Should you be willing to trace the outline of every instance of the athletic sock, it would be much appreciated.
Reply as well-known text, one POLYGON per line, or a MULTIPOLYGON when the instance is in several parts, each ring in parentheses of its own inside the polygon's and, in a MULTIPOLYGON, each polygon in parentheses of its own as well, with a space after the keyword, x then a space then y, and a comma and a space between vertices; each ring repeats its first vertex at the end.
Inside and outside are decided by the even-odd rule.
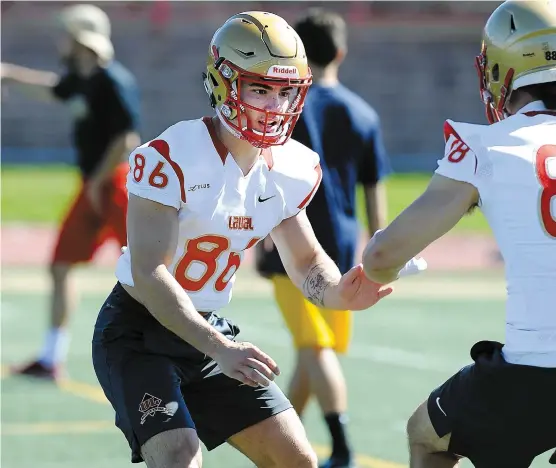
POLYGON ((327 413, 324 418, 329 429, 332 440, 332 458, 342 460, 349 461, 351 458, 351 451, 347 439, 347 426, 348 418, 346 414, 340 413, 327 413))
POLYGON ((46 335, 43 349, 39 360, 44 365, 51 368, 60 363, 65 361, 68 353, 70 337, 68 331, 64 328, 53 328, 48 331, 46 335))

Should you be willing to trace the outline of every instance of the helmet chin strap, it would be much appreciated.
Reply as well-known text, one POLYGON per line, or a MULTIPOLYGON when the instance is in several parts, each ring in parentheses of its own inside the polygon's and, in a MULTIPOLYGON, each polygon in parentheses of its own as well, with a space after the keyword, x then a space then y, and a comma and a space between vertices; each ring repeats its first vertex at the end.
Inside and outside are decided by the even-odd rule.
POLYGON ((508 115, 505 108, 507 100, 509 99, 511 92, 511 86, 513 79, 514 73, 514 69, 510 68, 507 73, 505 77, 503 86, 501 87, 499 103, 496 109, 496 113, 500 120, 507 117, 508 115))
MULTIPOLYGON (((291 125, 291 121, 284 124, 283 121, 277 131, 270 133, 265 133, 254 129, 250 129, 251 132, 261 137, 261 141, 257 143, 263 143, 264 137, 268 137, 273 138, 283 134, 281 138, 273 144, 280 144, 284 139, 287 133, 287 126, 291 125)), ((226 130, 228 131, 235 137, 242 140, 249 141, 243 134, 231 126, 229 122, 218 107, 215 107, 216 114, 226 130)), ((272 146, 271 145, 265 144, 260 147, 272 146)), ((238 116, 233 120, 238 120, 239 114, 238 116)), ((243 130, 247 130, 247 127, 244 127, 243 130)), ((257 146, 256 142, 254 142, 254 146, 257 146)))
POLYGON ((493 103, 492 95, 487 91, 483 89, 483 102, 485 106, 486 115, 487 121, 491 124, 498 122, 500 119, 497 117, 493 103))
POLYGON ((227 120, 222 114, 219 108, 217 107, 216 106, 215 110, 218 117, 220 121, 224 126, 224 128, 237 138, 244 140, 245 140, 245 137, 239 132, 229 125, 228 121, 227 120))

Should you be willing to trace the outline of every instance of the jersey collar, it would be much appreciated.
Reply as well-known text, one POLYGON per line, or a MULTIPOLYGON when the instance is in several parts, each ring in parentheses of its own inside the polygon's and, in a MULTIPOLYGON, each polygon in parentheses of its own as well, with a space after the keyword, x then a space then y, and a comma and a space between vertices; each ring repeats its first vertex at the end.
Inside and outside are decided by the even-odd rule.
MULTIPOLYGON (((206 116, 202 118, 202 120, 206 126, 210 136, 213 144, 220 157, 223 164, 225 164, 226 159, 228 154, 229 154, 228 150, 222 141, 219 139, 211 117, 206 116)), ((274 161, 271 149, 269 148, 265 148, 261 151, 261 155, 265 161, 267 166, 270 171, 274 165, 274 161)))
POLYGON ((517 112, 518 114, 523 113, 539 111, 543 111, 547 110, 542 101, 538 100, 528 104, 523 107, 517 112))

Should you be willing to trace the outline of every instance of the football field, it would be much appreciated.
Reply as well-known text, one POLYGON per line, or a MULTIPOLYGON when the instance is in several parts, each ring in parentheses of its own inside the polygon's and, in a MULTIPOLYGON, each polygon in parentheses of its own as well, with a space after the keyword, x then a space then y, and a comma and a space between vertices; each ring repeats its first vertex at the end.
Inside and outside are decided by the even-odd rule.
MULTIPOLYGON (((343 361, 349 385, 351 432, 360 468, 401 468, 407 466, 405 423, 412 411, 428 394, 430 390, 469 362, 468 352, 472 344, 481 339, 503 339, 505 289, 501 272, 449 274, 433 272, 400 281, 395 293, 373 309, 356 313, 353 345, 343 361)), ((2 468, 120 468, 131 466, 127 444, 122 434, 113 426, 113 413, 96 382, 91 363, 90 350, 91 334, 97 311, 114 282, 111 271, 94 267, 81 269, 74 280, 82 294, 73 325, 69 367, 70 379, 57 387, 52 384, 6 375, 6 366, 33 356, 41 344, 48 304, 48 278, 42 268, 3 267, 2 276, 2 464, 2 468)), ((293 355, 289 337, 271 297, 269 283, 244 270, 239 276, 232 304, 224 312, 241 327, 240 338, 252 341, 275 358, 283 372, 277 381, 284 387, 291 369, 293 355)), ((328 437, 314 401, 305 419, 308 434, 320 457, 324 458, 328 452, 328 437)), ((245 458, 226 446, 205 454, 205 466, 209 468, 240 468, 253 466, 245 458)), ((532 465, 539 468, 548 466, 548 453, 532 465)))
MULTIPOLYGON (((35 357, 40 348, 46 327, 50 283, 45 264, 52 246, 40 238, 46 231, 34 230, 34 226, 52 226, 60 220, 78 185, 75 171, 64 167, 3 167, 2 172, 2 191, 1 354, 2 375, 1 386, 1 468, 121 468, 130 466, 128 443, 113 423, 113 412, 97 383, 92 367, 90 345, 93 327, 99 307, 114 284, 113 266, 92 266, 78 269, 74 281, 80 296, 79 306, 71 325, 72 337, 68 379, 60 386, 7 375, 7 366, 35 357), (8 236, 12 223, 25 227, 8 236), (28 264, 17 261, 18 256, 32 261, 28 264)), ((479 273, 469 271, 454 273, 435 271, 397 282, 395 293, 370 310, 356 313, 352 346, 342 359, 349 387, 350 411, 350 431, 360 468, 402 468, 407 466, 405 424, 415 407, 439 384, 470 361, 469 348, 480 339, 503 339, 505 287, 501 270, 492 269, 479 273)), ((232 302, 223 312, 241 327, 240 339, 252 341, 274 358, 283 370, 277 382, 285 388, 293 363, 293 352, 289 335, 274 304, 269 283, 258 277, 245 265, 239 272, 232 302)), ((400 174, 387 180, 389 219, 393 218, 426 188, 429 174, 400 174)), ((314 401, 304 419, 310 439, 321 459, 328 455, 329 439, 314 401)), ((229 447, 224 446, 205 454, 205 468, 249 468, 249 461, 229 447)), ((455 230, 463 241, 489 232, 481 214, 475 213, 460 222, 455 230)), ((458 244, 457 250, 441 251, 441 256, 466 256, 471 252, 458 244)), ((546 453, 533 466, 537 468, 548 466, 546 453)), ((359 202, 362 225, 364 215, 359 202)))

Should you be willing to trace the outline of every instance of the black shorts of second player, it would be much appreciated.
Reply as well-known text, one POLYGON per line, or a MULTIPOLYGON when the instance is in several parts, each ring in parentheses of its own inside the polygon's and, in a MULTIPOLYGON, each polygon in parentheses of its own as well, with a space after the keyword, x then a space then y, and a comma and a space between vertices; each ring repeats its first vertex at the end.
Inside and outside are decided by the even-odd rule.
POLYGON ((443 437, 451 432, 449 452, 469 458, 476 468, 524 468, 529 466, 535 457, 556 446, 556 368, 547 368, 510 364, 503 359, 501 342, 482 341, 472 346, 471 357, 475 362, 461 370, 432 392, 427 403, 429 416, 438 436, 443 437))
MULTIPOLYGON (((208 450, 212 450, 240 431, 292 407, 289 401, 277 385, 273 383, 268 387, 252 388, 222 374, 215 362, 162 326, 147 310, 127 293, 118 283, 101 308, 95 327, 93 342, 93 363, 97 377, 116 414, 115 424, 125 434, 132 451, 132 462, 142 462, 141 446, 154 435, 177 428, 194 428, 208 450)), ((213 313, 205 316, 209 323, 227 338, 234 340, 240 329, 229 321, 213 313)))

